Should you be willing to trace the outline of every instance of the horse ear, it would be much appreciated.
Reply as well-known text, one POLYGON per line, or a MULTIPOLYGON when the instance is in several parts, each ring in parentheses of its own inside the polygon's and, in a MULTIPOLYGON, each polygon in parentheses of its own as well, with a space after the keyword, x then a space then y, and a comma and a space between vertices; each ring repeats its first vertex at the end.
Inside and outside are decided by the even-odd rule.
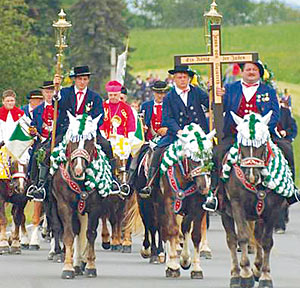
POLYGON ((273 112, 271 109, 265 116, 263 116, 262 121, 265 125, 269 125, 268 124, 271 118, 273 112))
POLYGON ((243 122, 243 118, 240 117, 232 111, 230 111, 231 115, 232 115, 233 119, 237 125, 238 126, 243 122))
POLYGON ((206 137, 209 141, 210 140, 215 136, 216 132, 216 130, 214 129, 206 135, 206 137))
POLYGON ((102 114, 100 114, 100 115, 93 119, 92 122, 93 128, 94 126, 97 130, 97 125, 99 121, 102 116, 102 114))
POLYGON ((73 124, 76 120, 76 117, 73 116, 71 112, 70 114, 70 111, 66 110, 68 111, 66 111, 69 119, 70 125, 70 127, 72 122, 73 124))

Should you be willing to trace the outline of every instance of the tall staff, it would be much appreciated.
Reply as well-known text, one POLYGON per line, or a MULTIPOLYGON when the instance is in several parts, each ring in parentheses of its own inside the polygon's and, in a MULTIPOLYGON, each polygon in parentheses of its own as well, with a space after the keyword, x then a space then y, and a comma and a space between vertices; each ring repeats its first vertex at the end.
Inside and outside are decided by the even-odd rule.
MULTIPOLYGON (((63 51, 68 46, 66 43, 66 39, 67 29, 71 27, 73 25, 65 19, 66 15, 63 10, 62 8, 59 14, 58 13, 59 18, 58 21, 54 22, 52 25, 55 29, 56 42, 55 46, 57 49, 57 62, 55 71, 57 76, 61 77, 61 70, 63 51)), ((53 128, 52 133, 51 152, 53 151, 55 144, 56 130, 57 120, 58 100, 56 99, 55 98, 54 107, 53 128)), ((55 86, 55 91, 56 95, 58 94, 60 89, 59 84, 55 86)))

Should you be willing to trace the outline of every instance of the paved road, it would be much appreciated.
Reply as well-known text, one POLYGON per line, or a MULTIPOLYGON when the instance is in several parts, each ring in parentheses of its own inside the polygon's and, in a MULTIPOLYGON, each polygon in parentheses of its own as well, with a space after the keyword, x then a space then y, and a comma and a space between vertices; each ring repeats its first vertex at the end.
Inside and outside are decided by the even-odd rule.
MULTIPOLYGON (((174 288, 179 287, 184 287, 225 288, 229 287, 230 261, 229 254, 225 242, 225 234, 223 230, 219 216, 213 216, 211 222, 211 228, 208 236, 213 254, 213 260, 203 260, 201 264, 204 272, 204 280, 190 280, 189 271, 182 271, 180 279, 166 279, 164 275, 164 265, 150 265, 147 260, 141 258, 139 254, 141 237, 134 237, 133 253, 129 254, 123 254, 100 250, 100 243, 97 239, 97 261, 98 277, 94 279, 88 279, 81 276, 73 280, 64 280, 60 279, 62 264, 53 263, 46 260, 48 249, 48 244, 42 241, 42 249, 36 252, 32 251, 25 251, 20 255, 5 255, 0 256, 0 287, 31 288, 54 288, 67 287, 78 288, 87 287, 132 288, 139 287, 143 288, 170 287, 174 288)), ((272 252, 271 263, 271 269, 275 288, 300 288, 300 205, 295 205, 290 212, 290 221, 286 234, 280 235, 275 235, 275 245, 272 252)))

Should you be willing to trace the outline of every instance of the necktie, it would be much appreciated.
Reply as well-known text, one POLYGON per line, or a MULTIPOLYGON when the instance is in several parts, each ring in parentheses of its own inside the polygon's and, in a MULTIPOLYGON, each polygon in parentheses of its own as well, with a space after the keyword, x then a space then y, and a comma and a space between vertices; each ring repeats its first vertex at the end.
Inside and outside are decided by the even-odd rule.
POLYGON ((254 84, 242 82, 242 83, 246 88, 258 86, 259 84, 258 83, 254 83, 254 84))
POLYGON ((162 105, 157 104, 155 105, 156 111, 157 119, 160 121, 162 117, 162 105))
POLYGON ((183 92, 180 93, 184 94, 188 92, 190 90, 187 88, 181 91, 183 92))
POLYGON ((78 91, 77 94, 78 101, 80 101, 83 94, 83 92, 82 91, 78 91))

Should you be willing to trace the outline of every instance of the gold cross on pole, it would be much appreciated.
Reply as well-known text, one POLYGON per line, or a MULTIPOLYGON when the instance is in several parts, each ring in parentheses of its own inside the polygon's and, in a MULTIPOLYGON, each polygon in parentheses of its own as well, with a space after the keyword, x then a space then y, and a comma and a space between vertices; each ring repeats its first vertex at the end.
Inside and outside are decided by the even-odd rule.
POLYGON ((223 108, 222 97, 217 96, 217 88, 222 88, 222 64, 255 62, 258 61, 258 53, 254 52, 242 53, 221 53, 221 25, 211 25, 211 54, 193 55, 179 55, 175 56, 175 65, 203 65, 207 64, 211 65, 212 84, 214 104, 214 121, 217 134, 219 144, 223 137, 223 108))

